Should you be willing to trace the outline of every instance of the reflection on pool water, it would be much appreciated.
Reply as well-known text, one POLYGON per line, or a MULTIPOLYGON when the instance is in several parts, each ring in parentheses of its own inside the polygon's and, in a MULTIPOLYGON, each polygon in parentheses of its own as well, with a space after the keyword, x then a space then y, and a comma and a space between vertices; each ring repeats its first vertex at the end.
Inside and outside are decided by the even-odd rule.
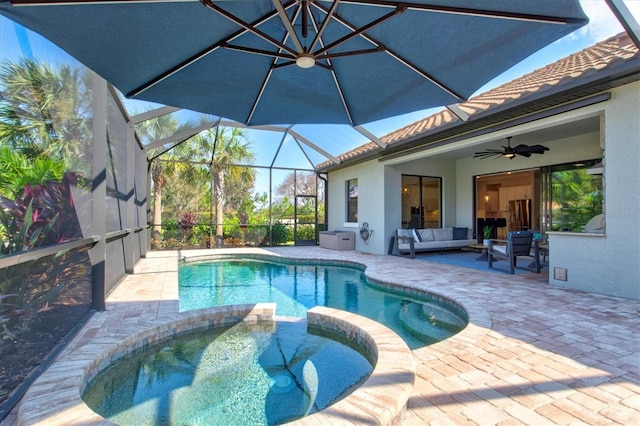
POLYGON ((365 381, 372 371, 372 364, 357 351, 332 339, 307 333, 306 322, 302 320, 290 321, 280 320, 274 323, 238 324, 225 328, 213 328, 175 337, 161 344, 150 346, 127 355, 100 374, 89 384, 82 398, 96 413, 119 425, 210 424, 213 418, 218 425, 247 425, 278 424, 296 419, 323 409, 349 394, 365 381))
POLYGON ((428 294, 416 295, 390 290, 367 281, 362 269, 310 261, 303 263, 253 258, 222 257, 214 259, 194 259, 182 262, 179 267, 179 286, 180 312, 222 305, 267 302, 277 302, 277 315, 305 317, 307 309, 320 305, 352 312, 375 320, 387 326, 403 338, 410 348, 414 349, 446 339, 464 328, 467 323, 467 316, 463 309, 454 303, 428 294))

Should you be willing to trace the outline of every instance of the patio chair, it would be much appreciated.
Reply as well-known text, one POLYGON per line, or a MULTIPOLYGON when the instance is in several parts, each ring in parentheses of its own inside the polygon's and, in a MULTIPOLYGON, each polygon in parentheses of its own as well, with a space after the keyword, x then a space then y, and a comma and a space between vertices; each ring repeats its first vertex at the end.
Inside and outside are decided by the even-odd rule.
POLYGON ((507 240, 490 240, 488 251, 488 264, 489 268, 501 270, 505 272, 515 273, 515 268, 524 269, 540 273, 539 242, 533 239, 533 233, 528 231, 512 231, 508 233, 507 240), (532 267, 521 267, 517 266, 517 257, 533 257, 532 267), (501 258, 509 261, 509 270, 494 267, 493 263, 501 258), (496 242, 504 242, 504 245, 495 245, 496 242))

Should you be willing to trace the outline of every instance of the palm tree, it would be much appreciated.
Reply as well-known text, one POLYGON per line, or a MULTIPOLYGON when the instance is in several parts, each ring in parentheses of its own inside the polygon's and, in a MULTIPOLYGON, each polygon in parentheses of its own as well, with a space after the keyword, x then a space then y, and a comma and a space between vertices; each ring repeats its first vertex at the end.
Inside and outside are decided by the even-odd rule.
MULTIPOLYGON (((166 163, 154 160, 151 164, 151 173, 153 185, 153 199, 154 203, 153 216, 152 237, 159 246, 161 241, 162 219, 162 194, 169 176, 173 175, 175 163, 166 163)), ((151 142, 169 137, 179 132, 182 128, 189 127, 189 123, 181 125, 175 116, 168 114, 144 122, 139 124, 136 129, 141 138, 147 143, 151 142)))
POLYGON ((43 155, 61 159, 66 163, 67 170, 82 171, 90 166, 91 145, 92 135, 90 130, 91 104, 91 93, 85 81, 86 76, 81 68, 73 68, 67 65, 63 65, 56 69, 34 60, 24 58, 16 62, 5 61, 0 68, 0 143, 15 149, 19 149, 32 158, 43 155))
MULTIPOLYGON (((239 128, 223 128, 219 127, 202 132, 196 136, 198 146, 202 151, 211 153, 210 168, 215 203, 216 219, 216 237, 223 237, 223 220, 224 208, 227 203, 239 207, 242 199, 246 198, 255 180, 255 169, 236 165, 247 164, 255 160, 255 156, 250 150, 250 144, 243 129, 239 128), (234 187, 234 192, 227 191, 227 187, 234 187)), ((200 120, 206 122, 211 120, 204 115, 200 120)))
POLYGON ((64 175, 65 165, 61 160, 57 160, 47 156, 38 156, 34 157, 26 155, 19 151, 15 151, 9 146, 0 146, 0 196, 12 199, 20 195, 22 191, 28 184, 32 185, 43 184, 48 181, 61 181, 64 175))

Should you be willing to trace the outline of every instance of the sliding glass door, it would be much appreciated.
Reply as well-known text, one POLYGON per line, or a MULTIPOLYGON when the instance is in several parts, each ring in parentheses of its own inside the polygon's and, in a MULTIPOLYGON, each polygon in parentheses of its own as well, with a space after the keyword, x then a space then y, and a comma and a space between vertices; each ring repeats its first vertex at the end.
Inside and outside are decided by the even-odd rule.
POLYGON ((437 228, 441 227, 441 178, 424 176, 408 175, 402 175, 402 228, 437 228))

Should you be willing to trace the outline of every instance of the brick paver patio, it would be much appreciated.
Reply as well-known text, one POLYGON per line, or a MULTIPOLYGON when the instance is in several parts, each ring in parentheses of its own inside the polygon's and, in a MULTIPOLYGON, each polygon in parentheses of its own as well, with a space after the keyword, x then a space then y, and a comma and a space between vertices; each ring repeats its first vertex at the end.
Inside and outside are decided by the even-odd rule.
MULTIPOLYGON (((460 268, 435 263, 392 256, 380 256, 351 251, 341 252, 315 247, 302 248, 276 248, 250 251, 300 258, 351 260, 367 266, 367 276, 380 281, 399 283, 408 287, 423 288, 451 298, 461 303, 470 314, 470 324, 463 332, 445 341, 413 351, 418 376, 409 402, 405 420, 406 425, 473 425, 618 424, 625 425, 640 424, 640 302, 550 287, 544 274, 511 275, 460 268)), ((108 298, 107 310, 95 314, 60 357, 71 356, 91 342, 117 340, 154 322, 172 319, 177 315, 177 259, 196 252, 152 252, 137 265, 135 274, 126 277, 108 298)), ((46 391, 38 408, 65 424, 87 424, 81 419, 64 419, 64 414, 46 404, 46 391)), ((2 423, 15 424, 15 413, 2 423)), ((56 392, 57 383, 49 383, 51 395, 56 392)))

